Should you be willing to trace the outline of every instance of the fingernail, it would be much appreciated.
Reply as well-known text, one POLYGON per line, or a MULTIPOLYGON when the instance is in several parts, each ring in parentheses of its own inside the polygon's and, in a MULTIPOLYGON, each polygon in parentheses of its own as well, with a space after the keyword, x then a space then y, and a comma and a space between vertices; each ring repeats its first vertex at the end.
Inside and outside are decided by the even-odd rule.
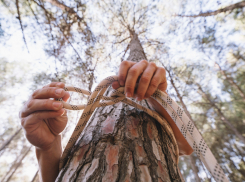
POLYGON ((129 92, 127 92, 126 95, 126 97, 131 97, 131 93, 129 92))
POLYGON ((58 95, 60 95, 63 89, 58 89, 54 92, 58 95))
POLYGON ((62 103, 60 102, 53 102, 53 107, 57 109, 60 108, 60 107, 62 103))

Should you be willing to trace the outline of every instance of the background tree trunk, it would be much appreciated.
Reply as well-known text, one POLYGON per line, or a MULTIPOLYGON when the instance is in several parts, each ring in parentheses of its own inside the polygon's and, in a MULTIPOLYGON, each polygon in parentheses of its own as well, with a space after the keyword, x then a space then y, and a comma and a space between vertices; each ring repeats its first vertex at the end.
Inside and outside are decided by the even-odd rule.
POLYGON ((245 103, 245 94, 242 90, 241 87, 240 87, 237 85, 232 77, 228 77, 228 76, 225 71, 221 68, 219 64, 216 62, 215 64, 217 65, 219 69, 222 74, 223 75, 224 75, 227 81, 235 88, 236 88, 243 100, 245 103))
MULTIPOLYGON (((181 104, 185 112, 189 118, 193 121, 193 120, 188 110, 186 105, 185 104, 181 95, 175 84, 169 69, 167 69, 164 65, 164 67, 168 74, 170 79, 170 82, 174 89, 181 104)), ((196 165, 196 161, 193 155, 191 155, 189 156, 190 160, 190 164, 195 177, 195 181, 197 182, 201 182, 201 180, 199 176, 198 175, 199 170, 197 166, 196 165)))
MULTIPOLYGON (((145 113, 123 103, 119 103, 114 105, 99 108, 95 111, 83 132, 80 136, 72 150, 69 158, 66 164, 55 181, 65 181, 69 179, 69 181, 144 181, 148 182, 152 181, 156 182, 165 181, 184 181, 178 169, 177 163, 178 159, 173 147, 172 142, 160 124, 154 119, 145 113)), ((129 29, 131 36, 131 41, 129 46, 130 54, 127 60, 138 62, 146 58, 145 54, 138 38, 137 34, 129 29)), ((141 101, 141 104, 148 105, 145 101, 141 101)))
POLYGON ((39 182, 38 178, 38 174, 39 170, 37 170, 37 171, 33 177, 31 181, 32 182, 39 182))
POLYGON ((22 129, 23 128, 19 128, 16 132, 5 141, 0 148, 0 151, 4 150, 10 143, 16 135, 20 134, 19 133, 22 129))
POLYGON ((21 153, 11 167, 9 171, 2 179, 3 182, 6 181, 4 182, 9 182, 16 171, 22 163, 23 160, 27 155, 30 151, 32 147, 32 146, 28 148, 27 149, 26 151, 24 147, 23 151, 24 149, 25 151, 23 155, 21 154, 23 153, 21 153))
POLYGON ((241 139, 239 140, 245 144, 245 138, 243 136, 234 126, 227 118, 221 110, 210 98, 203 90, 200 84, 196 83, 195 83, 198 87, 198 88, 201 93, 209 102, 217 111, 220 116, 220 118, 227 126, 228 128, 229 126, 230 130, 232 130, 237 137, 237 138, 241 139))
POLYGON ((228 6, 224 8, 219 9, 214 11, 204 12, 206 13, 201 13, 197 15, 179 15, 177 16, 186 17, 192 17, 194 18, 199 17, 203 17, 212 16, 216 15, 220 13, 230 12, 234 10, 235 9, 241 8, 245 7, 245 2, 243 1, 236 3, 228 6))

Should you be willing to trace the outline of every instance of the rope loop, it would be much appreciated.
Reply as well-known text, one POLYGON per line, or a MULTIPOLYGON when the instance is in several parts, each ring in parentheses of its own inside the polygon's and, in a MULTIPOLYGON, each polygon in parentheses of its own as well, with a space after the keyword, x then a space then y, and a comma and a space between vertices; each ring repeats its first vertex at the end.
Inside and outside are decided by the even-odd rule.
MULTIPOLYGON (((165 130, 168 134, 173 142, 174 149, 177 155, 177 159, 176 163, 178 163, 179 153, 178 143, 177 142, 172 129, 168 122, 160 115, 156 112, 143 106, 129 98, 125 97, 124 91, 124 87, 121 87, 115 90, 110 91, 108 96, 103 96, 108 87, 113 82, 118 80, 118 76, 110 76, 101 81, 92 93, 88 91, 77 87, 68 86, 63 88, 65 91, 69 91, 81 93, 90 96, 88 101, 86 105, 72 105, 65 102, 61 99, 56 99, 63 103, 64 108, 71 110, 84 110, 72 135, 70 138, 61 158, 59 168, 62 169, 66 163, 69 157, 70 152, 75 143, 82 132, 94 111, 98 107, 112 105, 119 102, 123 102, 147 113, 154 118, 163 126, 165 130)), ((166 111, 175 123, 181 133, 203 163, 217 182, 227 182, 229 181, 222 169, 213 155, 211 151, 205 142, 203 138, 193 123, 190 119, 176 102, 166 94, 158 89, 151 97, 166 111)))

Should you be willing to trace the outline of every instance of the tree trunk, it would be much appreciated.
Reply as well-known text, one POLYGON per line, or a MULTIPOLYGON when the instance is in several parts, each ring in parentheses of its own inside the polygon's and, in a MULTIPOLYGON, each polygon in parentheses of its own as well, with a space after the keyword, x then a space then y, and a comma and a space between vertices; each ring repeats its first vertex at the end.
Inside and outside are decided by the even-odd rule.
POLYGON ((202 17, 213 16, 223 12, 225 13, 226 12, 230 12, 234 10, 235 9, 241 8, 245 7, 245 1, 241 1, 243 2, 239 2, 228 6, 224 8, 219 9, 214 11, 207 12, 198 14, 199 15, 179 15, 177 16, 186 17, 191 17, 195 18, 198 17, 202 17))
POLYGON ((228 82, 234 87, 236 88, 243 100, 245 103, 245 95, 241 88, 239 87, 231 77, 228 77, 224 70, 222 70, 220 66, 216 61, 216 64, 219 68, 221 72, 225 77, 228 82))
POLYGON ((189 157, 192 170, 195 176, 195 181, 197 182, 201 182, 201 180, 198 175, 199 170, 198 169, 196 166, 195 158, 191 155, 189 157))
POLYGON ((37 170, 34 176, 31 181, 32 182, 37 182, 38 180, 37 181, 38 177, 38 174, 39 170, 37 170))
MULTIPOLYGON (((57 181, 110 181, 144 181, 148 182, 152 181, 156 182, 165 181, 183 181, 182 177, 178 169, 177 163, 178 159, 173 147, 173 143, 161 125, 157 121, 147 114, 123 103, 118 103, 114 105, 97 108, 84 130, 78 139, 69 156, 69 158, 56 180, 57 181)), ((130 31, 131 35, 130 50, 130 54, 127 60, 138 62, 146 58, 142 47, 135 32, 130 31)), ((146 101, 141 101, 142 104, 147 105, 146 101)), ((108 93, 111 88, 106 92, 108 93)))
POLYGON ((197 85, 199 90, 209 102, 217 111, 220 116, 221 119, 226 125, 227 126, 232 130, 239 140, 240 139, 245 145, 245 138, 240 133, 233 125, 226 117, 219 107, 214 103, 206 93, 202 90, 201 86, 197 83, 195 84, 197 85))
POLYGON ((5 141, 0 148, 0 152, 1 151, 8 146, 15 136, 20 132, 22 128, 19 128, 16 132, 5 141))
POLYGON ((18 158, 22 155, 21 154, 18 156, 16 161, 14 162, 9 171, 2 179, 3 182, 6 181, 4 182, 9 182, 12 177, 16 171, 20 166, 21 165, 23 160, 27 155, 30 151, 32 147, 32 146, 28 148, 25 152, 20 159, 18 158))
MULTIPOLYGON (((170 80, 171 84, 173 87, 176 93, 179 100, 180 101, 183 108, 188 117, 193 121, 193 120, 188 110, 186 105, 185 104, 181 95, 175 84, 171 74, 170 75, 170 70, 168 70, 165 66, 165 69, 168 73, 170 80)), ((195 181, 197 182, 201 182, 201 180, 198 175, 199 170, 197 166, 196 165, 195 159, 192 153, 192 155, 189 156, 190 162, 191 167, 195 177, 195 181)))

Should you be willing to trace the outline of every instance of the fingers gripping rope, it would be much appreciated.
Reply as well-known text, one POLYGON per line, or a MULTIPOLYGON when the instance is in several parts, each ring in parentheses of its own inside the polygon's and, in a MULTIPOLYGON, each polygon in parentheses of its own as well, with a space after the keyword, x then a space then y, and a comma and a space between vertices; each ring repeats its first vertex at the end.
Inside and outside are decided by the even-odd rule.
MULTIPOLYGON (((171 138, 172 139, 174 148, 177 155, 179 154, 179 149, 171 127, 167 121, 161 116, 156 112, 144 107, 130 99, 125 97, 124 92, 124 87, 121 87, 116 90, 111 91, 107 97, 103 95, 111 83, 118 80, 118 76, 110 76, 101 81, 92 93, 86 90, 80 88, 69 86, 64 88, 63 90, 76 92, 84 94, 90 96, 87 105, 72 105, 65 102, 61 99, 57 99, 63 103, 64 108, 71 110, 80 110, 84 109, 83 113, 79 120, 77 125, 63 153, 62 157, 60 161, 60 171, 64 166, 66 161, 73 146, 82 132, 94 110, 98 107, 112 105, 119 102, 123 102, 136 108, 142 110, 150 115, 158 121, 165 129, 171 138)), ((213 177, 217 182, 227 182, 229 181, 209 148, 193 123, 178 105, 176 102, 171 99, 168 95, 158 90, 150 97, 157 101, 168 113, 174 121, 177 126, 189 144, 194 150, 209 171, 213 177)))

